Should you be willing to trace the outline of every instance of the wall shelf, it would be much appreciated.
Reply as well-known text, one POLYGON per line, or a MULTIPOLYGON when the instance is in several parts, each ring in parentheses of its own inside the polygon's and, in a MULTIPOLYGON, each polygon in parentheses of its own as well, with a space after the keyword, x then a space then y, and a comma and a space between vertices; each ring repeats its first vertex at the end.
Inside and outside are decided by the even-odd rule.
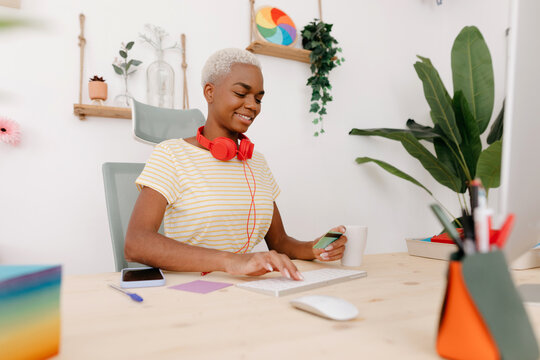
POLYGON ((277 57, 294 60, 307 63, 310 63, 310 55, 311 51, 308 50, 295 48, 271 43, 264 41, 254 41, 245 49, 253 53, 277 57))
POLYGON ((73 108, 74 114, 78 116, 82 120, 87 116, 106 117, 113 118, 132 119, 131 108, 103 106, 97 105, 78 104, 74 104, 73 108))

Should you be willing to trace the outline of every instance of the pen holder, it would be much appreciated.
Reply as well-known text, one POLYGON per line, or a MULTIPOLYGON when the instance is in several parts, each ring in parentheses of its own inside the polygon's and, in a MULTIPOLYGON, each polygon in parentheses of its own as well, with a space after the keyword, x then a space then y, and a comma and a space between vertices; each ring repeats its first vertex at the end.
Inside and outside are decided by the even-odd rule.
POLYGON ((520 297, 512 281, 504 256, 501 251, 486 252, 463 256, 455 252, 450 259, 446 292, 441 312, 436 346, 438 354, 442 357, 456 360, 473 359, 517 359, 522 360, 537 359, 539 355, 537 341, 520 297))

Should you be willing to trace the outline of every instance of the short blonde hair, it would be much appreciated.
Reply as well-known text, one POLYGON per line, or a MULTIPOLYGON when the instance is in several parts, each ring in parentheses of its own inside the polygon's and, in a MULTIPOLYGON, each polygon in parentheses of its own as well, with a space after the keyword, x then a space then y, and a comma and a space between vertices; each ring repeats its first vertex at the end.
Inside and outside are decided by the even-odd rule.
POLYGON ((201 82, 202 88, 208 83, 214 83, 220 77, 229 73, 232 65, 236 63, 253 65, 261 69, 261 65, 258 59, 249 51, 236 48, 225 48, 214 53, 208 58, 202 70, 201 82))

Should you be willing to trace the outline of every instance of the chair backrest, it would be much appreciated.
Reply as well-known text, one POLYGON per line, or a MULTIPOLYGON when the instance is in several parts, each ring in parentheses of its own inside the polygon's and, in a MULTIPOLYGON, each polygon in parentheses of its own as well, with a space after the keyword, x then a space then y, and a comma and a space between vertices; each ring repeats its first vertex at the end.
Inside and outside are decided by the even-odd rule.
POLYGON ((199 109, 184 110, 163 108, 147 105, 132 99, 132 115, 133 131, 135 138, 144 142, 152 144, 156 144, 169 139, 190 137, 195 135, 197 129, 205 124, 205 117, 199 109))
MULTIPOLYGON (((120 270, 127 267, 138 267, 143 266, 142 264, 127 262, 124 256, 124 245, 126 232, 133 208, 139 193, 134 182, 144 168, 145 163, 116 163, 108 162, 103 164, 102 169, 105 189, 105 193, 108 217, 116 271, 120 270)), ((163 222, 158 232, 163 233, 163 222)))

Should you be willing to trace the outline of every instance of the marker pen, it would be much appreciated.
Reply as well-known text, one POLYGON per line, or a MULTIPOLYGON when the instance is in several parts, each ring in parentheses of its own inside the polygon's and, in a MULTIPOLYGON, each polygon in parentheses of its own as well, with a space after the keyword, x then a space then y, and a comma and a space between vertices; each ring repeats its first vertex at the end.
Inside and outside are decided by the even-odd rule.
POLYGON ((480 253, 485 253, 490 251, 489 236, 489 219, 492 214, 492 210, 485 207, 477 207, 475 210, 474 224, 476 240, 477 248, 480 253))

